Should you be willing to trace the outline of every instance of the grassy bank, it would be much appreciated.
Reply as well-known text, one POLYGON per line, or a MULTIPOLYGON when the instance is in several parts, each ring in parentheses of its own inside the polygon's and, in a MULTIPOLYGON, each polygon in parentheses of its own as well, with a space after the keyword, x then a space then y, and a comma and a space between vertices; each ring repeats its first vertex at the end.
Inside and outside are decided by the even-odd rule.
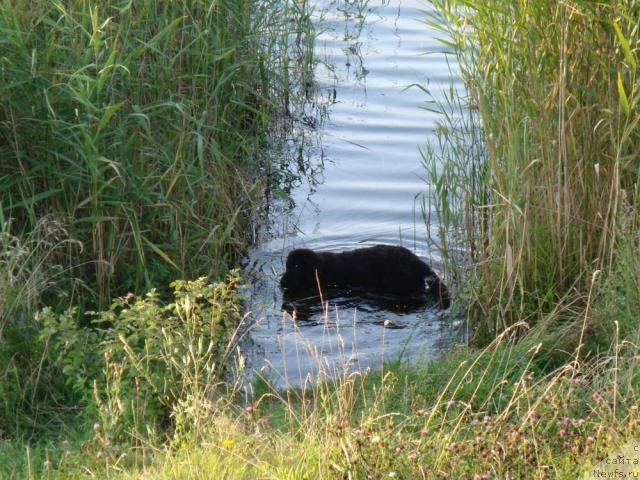
POLYGON ((513 344, 506 334, 481 351, 462 349, 419 369, 388 364, 383 373, 343 376, 333 383, 315 386, 303 392, 269 392, 249 400, 238 393, 225 397, 232 402, 203 401, 190 405, 198 409, 181 412, 199 429, 181 433, 161 446, 143 442, 136 447, 110 442, 101 422, 84 439, 73 430, 62 431, 56 441, 38 444, 25 453, 24 446, 5 443, 0 451, 6 459, 0 472, 20 478, 80 478, 86 475, 117 479, 132 478, 268 478, 279 479, 352 478, 356 479, 383 478, 526 478, 573 479, 591 471, 599 461, 624 442, 633 439, 640 423, 637 352, 635 347, 619 345, 618 352, 601 356, 597 361, 551 366, 544 343, 550 339, 541 337, 513 344))

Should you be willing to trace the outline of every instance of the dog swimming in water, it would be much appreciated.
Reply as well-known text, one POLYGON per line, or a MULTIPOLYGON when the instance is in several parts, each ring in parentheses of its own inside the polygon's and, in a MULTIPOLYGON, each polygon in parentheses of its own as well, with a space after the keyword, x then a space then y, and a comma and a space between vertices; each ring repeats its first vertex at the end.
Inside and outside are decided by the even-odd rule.
POLYGON ((391 297, 427 297, 443 308, 450 307, 450 296, 446 286, 429 266, 408 249, 399 246, 377 245, 372 247, 363 248, 340 253, 326 252, 318 252, 305 248, 292 250, 288 255, 286 263, 286 270, 281 280, 281 286, 286 293, 290 294, 316 293, 320 290, 342 290, 355 289, 391 297))

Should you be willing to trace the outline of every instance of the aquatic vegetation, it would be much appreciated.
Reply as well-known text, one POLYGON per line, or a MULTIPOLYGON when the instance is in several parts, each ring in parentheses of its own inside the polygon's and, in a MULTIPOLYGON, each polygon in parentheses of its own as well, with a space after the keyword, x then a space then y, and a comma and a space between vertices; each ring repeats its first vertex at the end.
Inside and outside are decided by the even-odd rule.
MULTIPOLYGON (((223 371, 221 345, 238 325, 239 297, 229 292, 230 301, 221 300, 207 332, 185 336, 164 309, 175 303, 174 279, 207 277, 223 281, 253 236, 250 226, 280 168, 265 154, 269 129, 290 130, 288 105, 302 90, 312 66, 305 48, 312 34, 306 2, 255 1, 154 1, 56 2, 24 0, 4 3, 0 15, 0 311, 0 438, 42 438, 107 408, 118 434, 129 439, 136 427, 144 437, 160 423, 164 428, 179 423, 177 417, 168 420, 160 415, 181 398, 169 390, 180 387, 180 380, 166 373, 203 346, 217 363, 209 377, 219 379, 223 371), (160 352, 139 351, 137 347, 156 349, 170 334, 181 357, 166 356, 163 368, 160 352), (91 324, 90 309, 97 309, 100 325, 91 324), (116 351, 122 356, 115 362, 104 359, 116 351)), ((105 436, 109 422, 100 421, 105 436)))
POLYGON ((523 318, 534 324, 561 305, 572 311, 578 303, 584 305, 595 281, 615 270, 621 243, 637 236, 640 179, 638 167, 638 83, 637 78, 638 2, 600 2, 578 1, 561 2, 435 1, 440 13, 429 22, 447 33, 447 45, 455 50, 468 92, 468 110, 442 124, 441 132, 447 156, 436 185, 450 239, 456 237, 472 265, 468 278, 474 290, 469 296, 471 311, 485 340, 523 318), (458 126, 471 127, 472 145, 478 145, 478 124, 474 122, 475 111, 481 122, 482 150, 455 145, 464 134, 452 131, 458 126))
POLYGON ((296 34, 304 41, 307 29, 302 21, 294 29, 288 20, 305 7, 297 3, 238 1, 145 2, 141 4, 116 0, 98 3, 17 1, 5 4, 0 13, 0 45, 2 96, 0 103, 1 142, 0 187, 4 220, 12 220, 14 235, 28 235, 45 213, 55 217, 82 247, 67 251, 55 260, 68 263, 67 275, 78 281, 69 283, 68 293, 89 305, 108 305, 111 297, 154 287, 165 289, 174 278, 222 275, 250 239, 250 225, 266 183, 261 173, 273 169, 264 153, 268 129, 285 111, 306 63, 302 60, 290 71, 289 60, 283 58, 296 34))

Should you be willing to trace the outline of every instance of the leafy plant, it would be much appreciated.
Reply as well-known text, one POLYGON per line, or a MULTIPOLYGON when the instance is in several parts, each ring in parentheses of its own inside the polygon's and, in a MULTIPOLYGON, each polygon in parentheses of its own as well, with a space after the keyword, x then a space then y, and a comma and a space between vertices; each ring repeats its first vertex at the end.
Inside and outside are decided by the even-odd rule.
MULTIPOLYGON (((236 331, 241 322, 240 301, 237 291, 239 276, 237 271, 232 271, 224 282, 208 285, 203 278, 191 282, 177 281, 173 283, 174 301, 164 306, 153 290, 144 297, 129 296, 116 299, 108 310, 89 314, 94 317, 88 328, 78 325, 76 307, 57 315, 51 308, 44 308, 36 317, 42 326, 38 333, 40 342, 49 347, 49 354, 60 367, 65 380, 89 407, 87 416, 97 415, 102 434, 119 443, 137 434, 147 437, 172 424, 172 416, 178 404, 188 398, 213 399, 223 375, 228 369, 236 331)), ((182 429, 188 428, 182 420, 182 429)))

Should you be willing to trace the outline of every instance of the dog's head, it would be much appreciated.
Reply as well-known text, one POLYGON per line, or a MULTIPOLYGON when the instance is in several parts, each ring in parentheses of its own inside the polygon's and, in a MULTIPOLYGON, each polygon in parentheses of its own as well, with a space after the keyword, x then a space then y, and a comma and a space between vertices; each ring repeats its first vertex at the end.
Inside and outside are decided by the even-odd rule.
POLYGON ((295 249, 289 253, 286 263, 286 270, 281 280, 281 285, 284 289, 307 290, 317 288, 316 271, 320 270, 321 259, 314 251, 307 249, 295 249))

